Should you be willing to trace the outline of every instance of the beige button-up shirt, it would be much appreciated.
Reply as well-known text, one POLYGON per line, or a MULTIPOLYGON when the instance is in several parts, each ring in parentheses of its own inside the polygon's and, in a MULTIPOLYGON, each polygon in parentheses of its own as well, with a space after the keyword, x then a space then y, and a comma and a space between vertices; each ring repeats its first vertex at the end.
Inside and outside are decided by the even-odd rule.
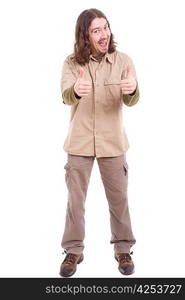
POLYGON ((68 56, 65 61, 63 66, 61 84, 61 88, 63 99, 63 103, 71 105, 71 114, 69 127, 67 136, 64 143, 63 148, 66 152, 74 155, 104 157, 112 157, 119 156, 128 150, 129 144, 127 136, 125 132, 122 115, 122 110, 124 103, 129 106, 136 104, 139 98, 139 91, 138 87, 133 95, 122 95, 120 85, 120 81, 126 77, 126 68, 128 63, 133 65, 132 61, 126 54, 116 51, 110 54, 108 52, 102 59, 100 63, 91 55, 90 61, 83 67, 85 71, 85 80, 88 80, 92 82, 92 89, 89 95, 79 99, 75 97, 73 87, 79 75, 79 71, 80 65, 71 61, 72 55, 68 56), (66 96, 66 91, 70 91, 71 95, 66 96))

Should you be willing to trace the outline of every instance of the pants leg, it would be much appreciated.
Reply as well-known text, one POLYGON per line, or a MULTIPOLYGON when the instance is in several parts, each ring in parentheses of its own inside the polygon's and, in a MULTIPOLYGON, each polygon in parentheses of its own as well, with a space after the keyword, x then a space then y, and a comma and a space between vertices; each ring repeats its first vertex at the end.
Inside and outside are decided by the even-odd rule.
POLYGON ((101 175, 102 180, 104 187, 109 206, 111 231, 112 236, 110 242, 114 244, 114 251, 122 253, 129 253, 131 246, 135 244, 136 241, 134 237, 132 232, 130 216, 129 212, 127 192, 128 180, 128 165, 126 161, 126 154, 116 157, 105 157, 97 159, 101 175))
POLYGON ((85 221, 84 217, 85 211, 85 203, 88 186, 91 173, 94 161, 94 156, 81 156, 68 154, 68 161, 64 167, 66 169, 65 178, 66 183, 68 190, 68 201, 66 215, 66 219, 64 231, 61 246, 65 249, 67 253, 82 254, 84 247, 83 241, 85 236, 85 221))

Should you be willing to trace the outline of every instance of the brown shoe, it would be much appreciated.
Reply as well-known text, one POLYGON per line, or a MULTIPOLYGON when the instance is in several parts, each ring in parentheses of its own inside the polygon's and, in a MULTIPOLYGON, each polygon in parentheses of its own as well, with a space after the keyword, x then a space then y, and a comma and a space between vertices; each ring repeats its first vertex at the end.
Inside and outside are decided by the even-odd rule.
POLYGON ((118 262, 119 264, 118 268, 120 272, 124 275, 130 275, 134 273, 134 264, 131 257, 129 253, 115 253, 115 258, 118 262))
POLYGON ((76 254, 68 253, 65 258, 61 265, 59 274, 63 277, 69 277, 73 275, 76 271, 77 265, 78 264, 83 261, 84 256, 83 255, 83 254, 78 255, 76 254))

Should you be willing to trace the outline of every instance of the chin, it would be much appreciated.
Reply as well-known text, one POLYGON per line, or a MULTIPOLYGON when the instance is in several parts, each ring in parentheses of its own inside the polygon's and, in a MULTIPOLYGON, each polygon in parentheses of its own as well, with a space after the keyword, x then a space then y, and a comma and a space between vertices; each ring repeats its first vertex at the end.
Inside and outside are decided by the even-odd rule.
POLYGON ((99 50, 100 53, 107 53, 108 51, 108 49, 102 50, 104 49, 99 50))

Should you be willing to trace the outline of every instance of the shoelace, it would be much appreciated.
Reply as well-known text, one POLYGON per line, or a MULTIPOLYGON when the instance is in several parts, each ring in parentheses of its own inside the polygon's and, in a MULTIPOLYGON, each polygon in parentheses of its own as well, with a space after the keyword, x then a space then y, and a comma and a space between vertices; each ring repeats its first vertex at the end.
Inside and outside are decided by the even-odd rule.
POLYGON ((130 263, 132 259, 131 258, 130 254, 131 254, 132 255, 133 253, 132 251, 129 255, 128 253, 121 253, 119 256, 120 263, 130 263))
POLYGON ((76 255, 72 254, 73 253, 68 253, 64 261, 66 265, 67 264, 74 264, 76 259, 76 255))

